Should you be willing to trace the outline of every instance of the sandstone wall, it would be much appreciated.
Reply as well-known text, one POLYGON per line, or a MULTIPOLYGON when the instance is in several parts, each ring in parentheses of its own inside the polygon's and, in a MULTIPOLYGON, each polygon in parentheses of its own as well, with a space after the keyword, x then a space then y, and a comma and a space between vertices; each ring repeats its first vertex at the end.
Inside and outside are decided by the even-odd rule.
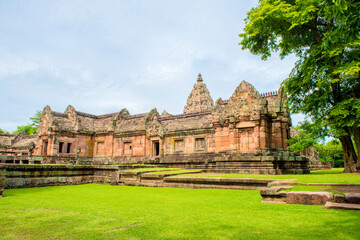
MULTIPOLYGON (((117 183, 119 171, 118 166, 82 166, 60 165, 5 165, 1 168, 6 169, 6 179, 4 188, 13 188, 36 187, 47 186, 66 185, 70 185, 90 183, 117 183)), ((0 178, 0 185, 1 183, 1 176, 0 178)))

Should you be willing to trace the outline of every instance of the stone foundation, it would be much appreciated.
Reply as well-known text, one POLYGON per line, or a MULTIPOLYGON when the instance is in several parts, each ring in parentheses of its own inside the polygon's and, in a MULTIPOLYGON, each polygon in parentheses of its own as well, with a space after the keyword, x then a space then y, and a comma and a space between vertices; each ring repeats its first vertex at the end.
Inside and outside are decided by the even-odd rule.
POLYGON ((99 183, 106 183, 117 184, 119 169, 117 166, 82 166, 60 165, 6 165, 7 174, 4 188, 8 189, 13 188, 39 187, 44 186, 69 185, 92 183, 94 182, 99 183))
POLYGON ((104 157, 67 157, 47 157, 43 159, 45 163, 67 164, 90 165, 103 165, 126 164, 153 164, 162 167, 193 169, 200 169, 207 172, 224 173, 251 174, 305 174, 310 173, 308 165, 308 159, 292 152, 289 152, 280 150, 278 151, 269 151, 261 153, 256 153, 238 154, 226 152, 218 153, 200 153, 186 154, 182 153, 162 155, 162 156, 150 158, 145 156, 104 157))
POLYGON ((191 188, 195 189, 200 188, 223 189, 251 190, 259 190, 267 188, 268 184, 275 180, 269 179, 252 179, 226 178, 204 177, 196 177, 182 176, 177 173, 171 174, 161 173, 163 174, 158 174, 154 172, 149 173, 148 171, 120 171, 120 177, 119 182, 126 185, 135 186, 165 187, 186 188, 191 188), (179 176, 172 176, 177 175, 179 176))
POLYGON ((5 187, 6 175, 6 167, 4 165, 0 165, 0 197, 2 197, 2 193, 5 187))

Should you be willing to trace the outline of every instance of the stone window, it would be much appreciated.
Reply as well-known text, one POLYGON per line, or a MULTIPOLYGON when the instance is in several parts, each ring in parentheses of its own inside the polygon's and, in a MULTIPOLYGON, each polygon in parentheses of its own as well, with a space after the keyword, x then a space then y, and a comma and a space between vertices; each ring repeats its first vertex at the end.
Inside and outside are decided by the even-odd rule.
POLYGON ((124 142, 124 154, 127 155, 131 155, 132 153, 132 146, 131 142, 124 142))
POLYGON ((182 153, 184 150, 184 140, 182 139, 176 139, 174 143, 174 151, 179 152, 181 151, 182 153))
POLYGON ((195 138, 195 150, 198 151, 205 151, 206 146, 205 139, 204 137, 200 138, 195 138))
POLYGON ((71 143, 67 143, 66 153, 71 153, 72 151, 72 144, 71 143))
POLYGON ((63 153, 64 142, 59 142, 59 153, 63 153))

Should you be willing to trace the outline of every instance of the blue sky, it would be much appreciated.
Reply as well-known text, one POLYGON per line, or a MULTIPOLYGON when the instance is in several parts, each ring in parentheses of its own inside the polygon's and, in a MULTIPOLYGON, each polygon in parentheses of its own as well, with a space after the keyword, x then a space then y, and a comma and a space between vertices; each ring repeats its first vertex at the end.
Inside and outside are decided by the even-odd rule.
MULTIPOLYGON (((258 57, 240 49, 238 34, 243 31, 245 14, 257 4, 257 0, 217 0, 195 1, 151 0, 139 1, 111 0, 27 1, 12 1, 0 0, 0 128, 10 131, 16 130, 16 126, 26 124, 34 113, 48 105, 55 111, 63 112, 70 103, 76 110, 93 114, 102 114, 116 112, 125 107, 133 114, 147 112, 156 106, 160 113, 165 110, 173 114, 181 113, 198 74, 201 73, 214 101, 221 96, 224 100, 230 97, 238 84, 244 79, 255 86, 259 92, 273 91, 278 89, 283 79, 287 77, 296 59, 291 56, 282 61, 275 55, 267 61, 263 61, 258 57)), ((298 117, 293 117, 293 123, 297 122, 298 117)))

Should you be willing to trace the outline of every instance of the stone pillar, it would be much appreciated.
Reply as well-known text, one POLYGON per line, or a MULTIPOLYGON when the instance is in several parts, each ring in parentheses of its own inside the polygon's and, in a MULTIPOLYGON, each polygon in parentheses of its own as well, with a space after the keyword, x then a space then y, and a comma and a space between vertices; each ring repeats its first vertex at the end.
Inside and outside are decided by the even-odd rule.
POLYGON ((234 128, 233 124, 229 124, 229 150, 234 151, 236 151, 236 141, 234 128))
POLYGON ((254 136, 255 150, 256 152, 260 152, 261 148, 260 135, 260 120, 258 121, 256 121, 254 129, 254 136))
POLYGON ((286 143, 287 138, 287 134, 286 123, 282 123, 281 125, 282 135, 282 143, 283 147, 282 147, 285 151, 287 148, 287 141, 286 143))
POLYGON ((260 122, 259 131, 259 145, 261 150, 264 151, 267 146, 266 147, 267 133, 266 120, 262 118, 260 122))
POLYGON ((51 141, 49 138, 48 147, 48 151, 50 147, 50 151, 47 152, 51 154, 50 155, 54 156, 58 154, 59 143, 58 142, 56 135, 54 135, 51 137, 51 141))
POLYGON ((6 175, 6 167, 4 165, 0 165, 0 197, 2 197, 2 194, 5 187, 6 175))

